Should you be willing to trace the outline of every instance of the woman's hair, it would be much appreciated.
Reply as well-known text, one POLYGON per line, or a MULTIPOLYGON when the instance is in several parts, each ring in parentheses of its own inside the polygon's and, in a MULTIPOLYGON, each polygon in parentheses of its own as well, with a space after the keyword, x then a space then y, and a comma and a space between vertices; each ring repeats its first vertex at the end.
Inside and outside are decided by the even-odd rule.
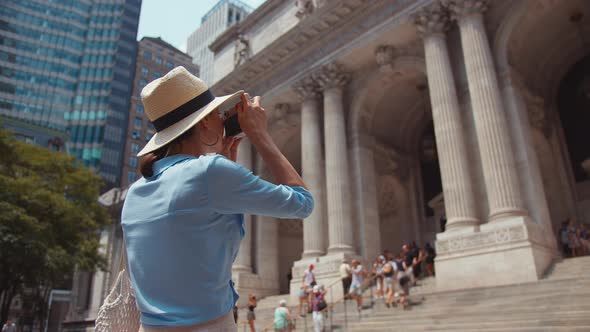
POLYGON ((173 141, 160 148, 141 157, 139 164, 140 171, 143 177, 146 178, 153 176, 153 166, 156 161, 161 159, 165 157, 168 152, 169 148, 173 145, 186 139, 192 135, 196 127, 192 127, 173 140, 173 141))

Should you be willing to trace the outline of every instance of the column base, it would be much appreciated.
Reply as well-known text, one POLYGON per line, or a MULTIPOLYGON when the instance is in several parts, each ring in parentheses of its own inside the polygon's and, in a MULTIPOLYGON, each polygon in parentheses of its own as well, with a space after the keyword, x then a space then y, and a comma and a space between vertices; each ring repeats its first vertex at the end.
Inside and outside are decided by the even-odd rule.
POLYGON ((447 232, 438 234, 436 244, 437 256, 435 260, 436 278, 436 289, 441 290, 448 290, 494 286, 536 281, 543 277, 546 270, 559 255, 555 245, 550 242, 544 231, 543 227, 530 221, 529 217, 515 217, 481 225, 479 231, 463 232, 447 232))
POLYGON ((324 251, 316 250, 311 250, 307 251, 304 251, 302 255, 303 260, 304 259, 307 258, 313 258, 321 256, 322 256, 326 253, 324 251))
POLYGON ((294 305, 298 303, 298 293, 302 283, 304 272, 308 268, 310 264, 314 264, 314 269, 317 285, 324 285, 328 291, 327 298, 328 302, 334 301, 343 296, 343 292, 342 283, 337 281, 341 280, 339 270, 344 259, 349 263, 354 259, 362 260, 357 254, 351 253, 340 252, 338 253, 329 253, 324 256, 309 258, 304 258, 294 263, 292 270, 293 277, 290 284, 289 305, 294 305))
POLYGON ((238 306, 245 305, 248 301, 248 294, 255 294, 259 298, 279 294, 279 281, 277 280, 262 278, 258 275, 251 272, 238 271, 232 273, 232 279, 234 282, 234 286, 236 290, 240 295, 238 302, 238 306))

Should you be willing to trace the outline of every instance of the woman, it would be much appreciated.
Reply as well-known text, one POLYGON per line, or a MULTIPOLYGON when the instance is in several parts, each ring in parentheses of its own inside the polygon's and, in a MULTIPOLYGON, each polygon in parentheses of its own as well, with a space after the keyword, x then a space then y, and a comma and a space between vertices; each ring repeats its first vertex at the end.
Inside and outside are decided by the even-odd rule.
POLYGON ((357 305, 357 309, 360 313, 362 310, 362 306, 363 282, 365 274, 365 270, 358 260, 352 260, 352 282, 350 287, 349 294, 350 298, 356 299, 357 305))
POLYGON ((286 300, 280 300, 279 307, 275 309, 274 316, 274 321, 275 331, 281 332, 285 332, 290 331, 291 321, 292 318, 288 309, 286 300))
POLYGON ((383 255, 379 255, 376 259, 375 263, 373 264, 373 268, 372 272, 375 276, 377 292, 377 296, 378 298, 382 298, 384 293, 383 290, 383 267, 385 262, 385 258, 383 255))
POLYGON ((247 317, 248 323, 250 327, 251 332, 255 332, 255 326, 254 322, 256 318, 255 317, 254 309, 256 308, 257 304, 257 300, 255 296, 256 295, 250 294, 247 308, 248 310, 247 317))
POLYGON ((590 253, 590 232, 588 232, 584 223, 580 223, 579 226, 579 231, 578 229, 580 243, 582 248, 582 255, 586 255, 590 253))
POLYGON ((130 275, 141 319, 142 330, 146 332, 191 331, 217 330, 236 331, 232 310, 238 298, 231 279, 231 268, 244 235, 243 214, 259 214, 282 218, 306 218, 313 210, 313 200, 301 178, 275 145, 267 131, 267 116, 260 104, 260 97, 251 98, 241 91, 222 97, 214 97, 205 83, 182 67, 177 67, 163 77, 148 84, 141 93, 144 110, 157 132, 138 155, 142 157, 140 166, 143 177, 129 187, 122 213, 122 222, 130 275), (236 163, 239 139, 224 136, 224 114, 218 110, 229 109, 237 113, 239 123, 243 132, 254 146, 279 185, 264 181, 236 163))
POLYGON ((393 257, 388 257, 389 260, 385 263, 383 268, 384 276, 385 305, 389 308, 393 305, 396 305, 394 298, 395 290, 395 284, 397 269, 396 263, 393 259, 393 257))
POLYGON ((314 331, 317 332, 322 332, 324 325, 324 315, 322 310, 326 308, 325 296, 327 292, 325 290, 323 286, 315 285, 313 288, 312 311, 313 309, 312 319, 313 317, 314 331))
POLYGON ((305 314, 303 310, 304 306, 305 303, 307 309, 308 307, 309 309, 308 300, 309 300, 308 287, 304 284, 302 285, 301 285, 299 290, 298 293, 299 305, 298 309, 298 313, 301 318, 305 317, 305 314))
MULTIPOLYGON (((315 275, 313 271, 314 269, 314 265, 310 264, 308 269, 304 271, 304 273, 302 281, 304 291, 307 296, 307 303, 308 313, 312 313, 311 303, 312 305, 312 289, 316 284, 315 275)), ((301 313, 302 305, 300 301, 299 313, 301 317, 302 316, 303 317, 301 313)))
POLYGON ((581 255, 581 244, 579 238, 578 230, 575 224, 575 222, 574 218, 570 218, 568 224, 568 229, 567 227, 568 234, 569 240, 568 238, 569 247, 571 252, 571 256, 573 257, 577 257, 581 255))

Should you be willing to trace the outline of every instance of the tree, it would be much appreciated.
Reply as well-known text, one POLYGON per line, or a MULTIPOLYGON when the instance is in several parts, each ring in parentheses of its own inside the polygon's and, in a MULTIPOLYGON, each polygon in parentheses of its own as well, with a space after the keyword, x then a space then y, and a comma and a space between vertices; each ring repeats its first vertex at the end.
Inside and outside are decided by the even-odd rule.
MULTIPOLYGON (((15 140, 7 131, 0 130, 0 322, 6 321, 10 304, 15 295, 21 295, 30 298, 33 293, 35 303, 47 303, 47 297, 51 289, 64 283, 72 275, 75 265, 84 270, 93 271, 98 268, 105 269, 106 259, 99 254, 99 232, 109 221, 107 213, 98 203, 99 190, 102 183, 101 179, 89 169, 76 164, 73 158, 65 154, 15 140)), ((46 308, 35 309, 41 320, 46 313, 46 308)))

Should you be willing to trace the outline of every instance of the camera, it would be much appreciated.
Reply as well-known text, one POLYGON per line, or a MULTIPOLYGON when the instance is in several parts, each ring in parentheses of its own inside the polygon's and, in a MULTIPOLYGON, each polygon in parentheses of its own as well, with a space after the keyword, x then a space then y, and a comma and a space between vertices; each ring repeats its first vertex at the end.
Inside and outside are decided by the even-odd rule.
POLYGON ((229 103, 222 108, 220 108, 219 113, 222 114, 224 125, 225 133, 226 137, 234 137, 239 138, 245 136, 240 126, 238 119, 238 115, 236 107, 235 107, 238 103, 235 104, 229 103))

